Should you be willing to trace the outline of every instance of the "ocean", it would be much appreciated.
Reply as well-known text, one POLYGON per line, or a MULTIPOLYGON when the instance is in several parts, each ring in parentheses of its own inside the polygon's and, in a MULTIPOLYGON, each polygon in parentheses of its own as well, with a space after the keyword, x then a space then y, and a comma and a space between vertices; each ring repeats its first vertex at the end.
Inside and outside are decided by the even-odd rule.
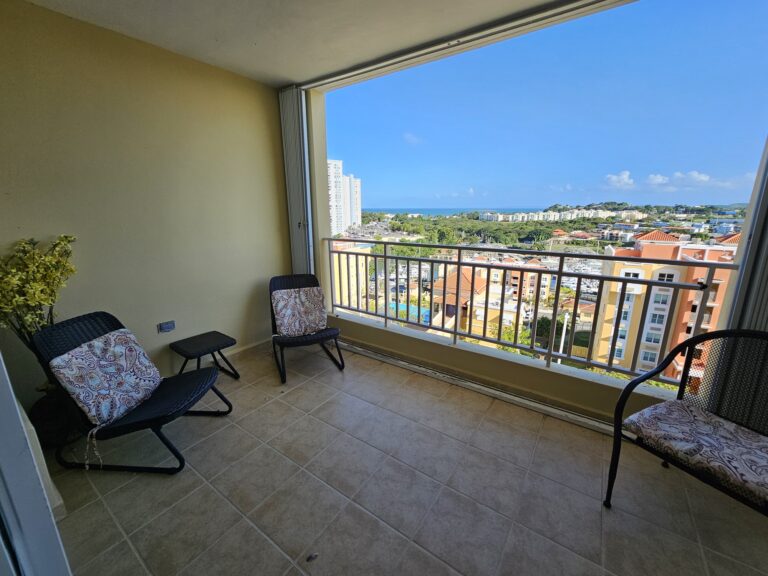
POLYGON ((544 209, 542 208, 532 208, 528 207, 516 208, 371 208, 365 207, 362 212, 380 212, 394 214, 420 214, 432 216, 446 216, 463 213, 472 212, 499 212, 503 213, 524 212, 536 212, 544 209))

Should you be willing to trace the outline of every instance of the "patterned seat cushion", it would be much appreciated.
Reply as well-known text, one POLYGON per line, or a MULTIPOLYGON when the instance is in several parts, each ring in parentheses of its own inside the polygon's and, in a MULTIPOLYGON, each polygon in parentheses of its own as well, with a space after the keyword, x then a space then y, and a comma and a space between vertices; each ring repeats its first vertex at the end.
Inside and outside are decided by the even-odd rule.
POLYGON ((643 443, 694 471, 705 474, 761 507, 768 507, 768 438, 758 433, 681 400, 673 400, 660 403, 632 415, 624 421, 624 428, 638 437, 643 443))
POLYGON ((115 421, 147 399, 159 385, 162 379, 158 370, 128 329, 119 329, 92 340, 52 360, 49 365, 54 375, 86 414, 92 423, 101 426, 115 421))
POLYGON ((272 303, 278 335, 291 337, 307 335, 317 332, 326 328, 327 316, 321 287, 307 287, 305 288, 277 290, 272 293, 272 303))

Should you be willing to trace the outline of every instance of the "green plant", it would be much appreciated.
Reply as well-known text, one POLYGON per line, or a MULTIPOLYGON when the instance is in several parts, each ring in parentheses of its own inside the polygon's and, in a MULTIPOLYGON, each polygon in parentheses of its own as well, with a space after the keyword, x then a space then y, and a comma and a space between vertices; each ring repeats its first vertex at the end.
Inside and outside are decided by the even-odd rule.
POLYGON ((75 240, 74 236, 62 235, 56 238, 45 250, 36 239, 22 239, 15 243, 10 253, 0 258, 0 327, 6 327, 13 331, 30 350, 34 350, 31 338, 33 334, 45 326, 53 324, 55 316, 54 310, 61 288, 65 287, 65 281, 77 271, 71 262, 72 244, 75 240))

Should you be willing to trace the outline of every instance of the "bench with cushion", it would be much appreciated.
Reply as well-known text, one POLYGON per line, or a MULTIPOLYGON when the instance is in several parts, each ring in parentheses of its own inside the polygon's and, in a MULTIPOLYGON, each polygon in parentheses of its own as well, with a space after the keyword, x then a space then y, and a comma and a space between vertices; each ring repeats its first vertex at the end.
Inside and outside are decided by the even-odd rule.
POLYGON ((613 451, 609 472, 609 479, 604 505, 610 507, 613 487, 617 476, 622 440, 628 440, 658 456, 666 463, 672 464, 768 516, 768 333, 743 330, 722 330, 694 337, 675 347, 659 366, 629 383, 621 395, 615 410, 613 451), (677 398, 660 403, 624 418, 625 407, 631 393, 641 383, 660 376, 680 372, 677 398))

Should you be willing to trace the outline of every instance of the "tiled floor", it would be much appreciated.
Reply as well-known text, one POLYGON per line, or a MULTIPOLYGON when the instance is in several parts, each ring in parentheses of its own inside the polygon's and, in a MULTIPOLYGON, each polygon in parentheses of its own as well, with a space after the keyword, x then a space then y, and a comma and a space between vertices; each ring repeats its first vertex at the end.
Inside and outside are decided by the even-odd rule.
MULTIPOLYGON (((768 520, 629 445, 625 448, 611 511, 603 508, 600 500, 606 476, 609 442, 607 436, 359 355, 346 354, 348 367, 342 374, 319 352, 289 353, 289 384, 281 387, 268 350, 255 349, 234 358, 243 375, 239 382, 223 377, 219 385, 237 407, 229 418, 182 418, 165 429, 185 454, 189 466, 176 476, 52 470, 69 512, 59 525, 74 572, 85 575, 287 575, 540 576, 555 575, 636 576, 746 576, 768 573, 768 520)), ((151 433, 99 444, 103 459, 160 464, 167 456, 151 433)), ((217 402, 211 393, 203 402, 217 402)))

